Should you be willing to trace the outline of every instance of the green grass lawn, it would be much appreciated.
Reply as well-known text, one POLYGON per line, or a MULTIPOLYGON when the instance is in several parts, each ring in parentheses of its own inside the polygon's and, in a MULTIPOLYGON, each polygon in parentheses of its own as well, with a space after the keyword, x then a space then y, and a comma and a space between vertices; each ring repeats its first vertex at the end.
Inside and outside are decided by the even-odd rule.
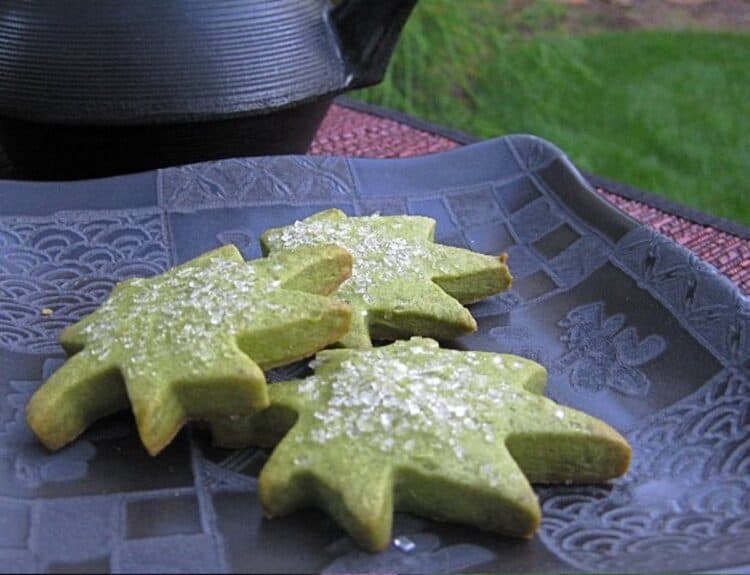
POLYGON ((534 11, 507 18, 494 1, 455 2, 424 0, 408 24, 386 78, 380 86, 359 92, 358 97, 486 138, 509 133, 536 133, 561 147, 580 168, 656 193, 701 210, 750 225, 750 34, 644 31, 571 37, 557 29, 559 5, 541 2, 534 5, 534 11))

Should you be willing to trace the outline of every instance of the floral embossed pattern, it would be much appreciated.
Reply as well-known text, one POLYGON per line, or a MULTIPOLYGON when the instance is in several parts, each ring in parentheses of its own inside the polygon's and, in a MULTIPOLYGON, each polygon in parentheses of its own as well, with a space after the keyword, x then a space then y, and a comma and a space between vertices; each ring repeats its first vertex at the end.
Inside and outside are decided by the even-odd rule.
POLYGON ((40 352, 57 351, 56 337, 63 328, 93 310, 109 293, 116 282, 129 277, 153 275, 167 269, 169 261, 165 246, 162 215, 152 211, 148 213, 123 215, 108 213, 102 216, 60 215, 53 218, 14 218, 0 219, 0 346, 7 349, 40 352))
POLYGON ((354 185, 346 160, 333 157, 306 157, 297 156, 276 158, 246 158, 196 164, 162 171, 161 204, 166 208, 174 210, 191 210, 203 207, 243 205, 254 205, 283 202, 295 204, 348 198, 354 185))
POLYGON ((678 248, 674 242, 646 227, 629 234, 617 247, 617 260, 622 268, 637 278, 687 325, 715 355, 732 364, 739 364, 750 355, 750 300, 742 295, 729 281, 691 252, 678 248))
POLYGON ((568 372, 571 385, 595 392, 607 387, 628 396, 646 396, 650 385, 648 378, 636 368, 659 356, 666 348, 666 341, 661 336, 650 335, 640 341, 634 327, 624 327, 626 319, 624 313, 605 317, 603 302, 597 302, 573 308, 558 324, 567 330, 562 338, 569 351, 555 362, 553 369, 568 372))
POLYGON ((750 300, 742 297, 732 285, 699 259, 649 229, 640 228, 625 236, 617 247, 614 261, 688 325, 694 336, 704 341, 724 367, 702 388, 663 411, 653 415, 627 436, 633 447, 634 459, 631 471, 610 488, 567 488, 542 491, 544 519, 541 535, 549 547, 572 564, 585 569, 622 572, 701 570, 750 562, 748 547, 750 540, 750 340, 750 300))
MULTIPOLYGON (((38 381, 11 381, 0 410, 0 444, 14 447, 12 456, 10 449, 4 455, 13 461, 14 481, 26 487, 37 488, 45 484, 71 481, 85 477, 89 461, 94 457, 95 449, 89 440, 78 441, 68 452, 52 454, 34 448, 37 444, 36 439, 25 424, 25 407, 33 391, 39 385, 38 381)), ((47 375, 58 367, 61 361, 55 360, 46 360, 43 370, 47 375)))

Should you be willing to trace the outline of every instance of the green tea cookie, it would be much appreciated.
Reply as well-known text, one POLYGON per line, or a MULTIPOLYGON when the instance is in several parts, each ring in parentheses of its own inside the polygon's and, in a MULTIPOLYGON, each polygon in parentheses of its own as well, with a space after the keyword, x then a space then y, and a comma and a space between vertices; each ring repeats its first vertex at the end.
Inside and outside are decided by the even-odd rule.
POLYGON ((345 347, 366 348, 371 346, 371 339, 397 339, 419 334, 440 339, 451 339, 477 330, 476 322, 464 305, 510 288, 512 278, 507 267, 501 259, 453 247, 433 243, 435 220, 419 216, 386 216, 348 217, 340 210, 331 208, 289 226, 267 230, 260 239, 266 252, 297 247, 304 245, 335 244, 347 249, 354 257, 352 277, 341 285, 337 295, 353 306, 352 330, 339 342, 345 347))
POLYGON ((188 419, 250 414, 269 405, 263 370, 303 358, 339 339, 349 329, 351 314, 350 306, 319 294, 329 293, 351 274, 351 256, 341 248, 330 246, 276 252, 269 258, 246 262, 234 246, 224 246, 150 279, 131 279, 117 285, 103 306, 62 332, 61 344, 73 356, 33 395, 26 409, 29 426, 47 447, 57 450, 74 439, 95 420, 131 405, 143 444, 153 456, 164 448, 188 419))
MULTIPOLYGON (((513 536, 529 537, 540 523, 540 507, 529 482, 598 482, 624 474, 629 464, 630 446, 616 431, 598 419, 557 404, 541 395, 547 375, 543 366, 513 355, 440 349, 433 339, 414 338, 384 347, 367 350, 338 349, 320 352, 313 363, 316 374, 306 379, 270 385, 271 408, 247 419, 243 433, 261 445, 278 444, 259 476, 259 494, 266 513, 273 518, 308 505, 326 510, 364 549, 383 550, 390 541, 393 510, 406 511, 439 520, 458 522, 513 536)), ((239 428, 216 430, 226 441, 239 428)))

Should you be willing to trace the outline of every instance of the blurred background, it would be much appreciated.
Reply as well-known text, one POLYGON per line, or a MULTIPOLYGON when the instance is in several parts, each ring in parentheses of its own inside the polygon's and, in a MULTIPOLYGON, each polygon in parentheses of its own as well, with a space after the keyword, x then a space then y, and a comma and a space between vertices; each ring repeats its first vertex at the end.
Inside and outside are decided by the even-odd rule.
POLYGON ((672 199, 714 215, 750 225, 750 0, 421 0, 406 26, 383 84, 351 94, 356 98, 398 110, 484 138, 510 133, 534 133, 560 146, 581 169, 672 199))

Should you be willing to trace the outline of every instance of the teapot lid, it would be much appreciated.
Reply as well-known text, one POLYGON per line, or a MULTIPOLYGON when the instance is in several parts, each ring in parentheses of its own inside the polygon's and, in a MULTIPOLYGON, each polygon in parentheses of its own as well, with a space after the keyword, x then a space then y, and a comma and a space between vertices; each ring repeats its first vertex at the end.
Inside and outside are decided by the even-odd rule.
POLYGON ((195 121, 210 116, 214 118, 253 114, 270 111, 344 90, 348 84, 346 65, 328 15, 330 4, 325 0, 174 0, 170 1, 136 0, 4 0, 0 9, 0 115, 39 122, 74 124, 132 124, 195 121))

